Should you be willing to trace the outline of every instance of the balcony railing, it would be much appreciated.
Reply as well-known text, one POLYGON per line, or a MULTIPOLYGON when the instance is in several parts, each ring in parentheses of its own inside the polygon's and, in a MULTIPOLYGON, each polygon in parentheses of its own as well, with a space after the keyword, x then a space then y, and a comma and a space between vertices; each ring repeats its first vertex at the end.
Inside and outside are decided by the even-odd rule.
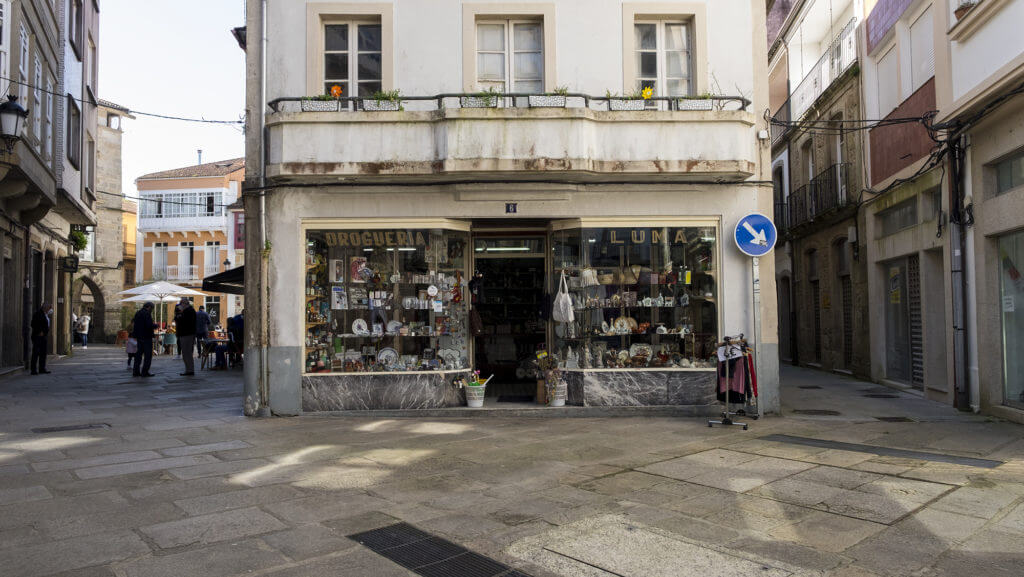
POLYGON ((167 265, 167 280, 180 281, 198 280, 198 265, 167 265))
POLYGON ((169 280, 169 273, 168 269, 171 267, 164 266, 163 268, 153 268, 151 275, 151 280, 156 281, 164 281, 169 280))
POLYGON ((774 205, 774 223, 780 235, 785 234, 789 228, 789 221, 788 206, 786 202, 776 202, 774 205))
POLYGON ((207 277, 218 274, 220 271, 219 265, 215 264, 211 265, 204 265, 204 278, 207 277))
POLYGON ((790 98, 792 109, 792 119, 800 120, 806 112, 823 92, 851 66, 856 62, 856 17, 849 22, 831 43, 825 52, 792 93, 790 98))
POLYGON ((270 147, 267 172, 269 179, 337 182, 340 177, 350 184, 419 178, 490 180, 504 181, 516 174, 539 176, 556 181, 604 180, 608 175, 627 175, 632 180, 662 181, 668 176, 690 176, 705 179, 742 180, 754 174, 759 159, 749 140, 758 117, 747 110, 751 102, 742 96, 624 98, 576 93, 543 95, 520 93, 470 94, 453 93, 428 96, 402 96, 394 101, 357 98, 317 100, 295 97, 278 98, 269 103, 267 119, 270 147))
POLYGON ((850 179, 851 163, 839 163, 831 166, 821 172, 809 183, 799 188, 790 194, 787 200, 788 208, 788 221, 785 228, 794 228, 810 222, 828 212, 853 204, 852 194, 850 188, 850 179))
POLYGON ((787 126, 791 119, 791 108, 790 99, 787 99, 773 115, 771 125, 771 140, 772 146, 778 144, 789 131, 791 127, 787 126))

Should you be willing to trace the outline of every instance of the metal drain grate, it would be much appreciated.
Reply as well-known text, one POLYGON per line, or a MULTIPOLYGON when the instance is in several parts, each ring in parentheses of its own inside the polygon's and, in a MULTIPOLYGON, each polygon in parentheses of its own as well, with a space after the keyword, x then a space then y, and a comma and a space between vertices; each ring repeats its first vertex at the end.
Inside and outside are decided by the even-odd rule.
POLYGON ((348 538, 361 544, 391 561, 424 577, 530 577, 522 573, 494 560, 470 551, 456 544, 418 529, 406 523, 399 523, 385 527, 348 536, 348 538))
POLYGON ((867 398, 888 399, 892 399, 899 398, 899 396, 894 394, 878 393, 874 393, 872 394, 868 394, 862 395, 867 398))
POLYGON ((820 389, 823 387, 816 385, 803 385, 805 386, 800 386, 797 388, 802 389, 820 389))
POLYGON ((34 428, 30 430, 35 433, 47 433, 73 431, 81 430, 98 429, 110 428, 110 425, 106 423, 87 423, 89 424, 66 425, 67 426, 47 427, 34 428))
POLYGON ((898 422, 916 422, 908 417, 902 416, 894 416, 880 417, 876 416, 875 419, 880 421, 897 423, 898 422))
POLYGON ((832 410, 810 409, 796 409, 791 411, 792 413, 806 415, 831 416, 838 416, 842 414, 837 411, 832 410))

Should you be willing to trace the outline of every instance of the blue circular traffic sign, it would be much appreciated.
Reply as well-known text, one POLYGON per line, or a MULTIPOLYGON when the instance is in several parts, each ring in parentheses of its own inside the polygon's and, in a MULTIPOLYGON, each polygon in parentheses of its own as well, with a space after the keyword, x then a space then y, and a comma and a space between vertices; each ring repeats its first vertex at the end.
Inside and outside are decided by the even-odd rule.
POLYGON ((739 250, 750 257, 760 257, 770 252, 773 248, 777 240, 777 230, 770 218, 759 213, 752 213, 740 219, 735 228, 734 239, 739 250))

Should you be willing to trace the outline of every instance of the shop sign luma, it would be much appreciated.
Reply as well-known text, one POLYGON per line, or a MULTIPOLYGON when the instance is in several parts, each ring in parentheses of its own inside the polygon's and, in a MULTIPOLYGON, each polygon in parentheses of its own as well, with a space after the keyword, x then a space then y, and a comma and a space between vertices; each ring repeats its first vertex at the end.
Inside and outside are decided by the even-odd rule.
POLYGON ((608 243, 613 244, 636 244, 640 245, 647 244, 684 244, 688 243, 684 228, 679 228, 674 230, 666 228, 621 228, 608 230, 608 243))

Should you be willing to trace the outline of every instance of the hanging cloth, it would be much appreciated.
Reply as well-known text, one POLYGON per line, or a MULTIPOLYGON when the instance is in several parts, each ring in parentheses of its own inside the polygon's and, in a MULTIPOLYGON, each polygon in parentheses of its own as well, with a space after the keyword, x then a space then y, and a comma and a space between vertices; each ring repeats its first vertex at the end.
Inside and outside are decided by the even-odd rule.
POLYGON ((748 348, 745 355, 744 355, 747 367, 746 368, 751 391, 751 396, 758 397, 757 378, 754 362, 753 351, 748 348))
POLYGON ((722 402, 737 403, 746 403, 746 364, 741 355, 733 357, 730 353, 730 358, 726 360, 720 360, 718 367, 718 378, 717 399, 722 402))

